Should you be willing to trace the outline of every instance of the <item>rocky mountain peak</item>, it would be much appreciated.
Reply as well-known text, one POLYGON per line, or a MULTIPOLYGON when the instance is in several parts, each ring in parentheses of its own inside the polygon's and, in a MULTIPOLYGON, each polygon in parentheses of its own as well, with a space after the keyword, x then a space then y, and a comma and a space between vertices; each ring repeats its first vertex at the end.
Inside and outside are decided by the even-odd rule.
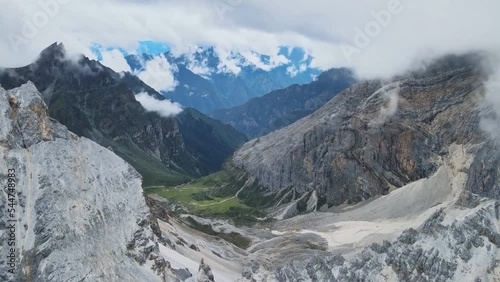
POLYGON ((59 43, 55 42, 49 46, 41 52, 38 60, 47 61, 59 60, 63 60, 65 58, 66 54, 66 49, 63 43, 59 43))

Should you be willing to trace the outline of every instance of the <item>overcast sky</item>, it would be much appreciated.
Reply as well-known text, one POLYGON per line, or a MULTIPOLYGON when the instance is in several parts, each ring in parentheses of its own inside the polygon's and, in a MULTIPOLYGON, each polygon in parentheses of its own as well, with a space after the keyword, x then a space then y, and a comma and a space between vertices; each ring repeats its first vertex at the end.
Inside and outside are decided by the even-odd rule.
POLYGON ((230 50, 237 51, 254 51, 276 57, 279 46, 301 46, 315 57, 312 65, 324 69, 343 66, 352 67, 363 77, 388 76, 395 74, 427 58, 445 53, 458 53, 473 50, 482 50, 495 53, 500 49, 500 0, 343 0, 295 0, 279 1, 257 0, 76 0, 0 0, 0 66, 8 67, 25 65, 33 61, 41 50, 55 41, 63 42, 70 51, 91 55, 90 47, 94 42, 107 46, 119 46, 132 52, 137 48, 137 41, 148 40, 170 43, 174 52, 182 53, 193 49, 197 45, 213 45, 222 52, 230 50), (42 7, 41 3, 48 3, 48 9, 42 7))

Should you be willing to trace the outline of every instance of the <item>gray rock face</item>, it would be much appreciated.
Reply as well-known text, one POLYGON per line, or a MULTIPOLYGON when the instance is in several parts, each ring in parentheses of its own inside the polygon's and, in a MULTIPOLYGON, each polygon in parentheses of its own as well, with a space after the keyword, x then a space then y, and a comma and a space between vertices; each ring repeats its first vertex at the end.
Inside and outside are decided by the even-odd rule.
POLYGON ((200 263, 199 271, 196 278, 196 282, 214 282, 214 276, 210 267, 206 264, 205 264, 203 258, 200 263))
MULTIPOLYGON (((394 188, 399 188, 410 182, 427 177, 436 171, 436 161, 452 143, 462 144, 488 142, 479 125, 481 119, 480 108, 483 75, 472 61, 476 56, 462 58, 458 57, 445 58, 431 66, 427 71, 397 79, 391 82, 371 81, 361 83, 338 95, 316 112, 286 128, 249 142, 236 152, 230 164, 233 169, 243 171, 271 193, 277 193, 285 189, 292 189, 300 195, 312 191, 317 191, 320 198, 325 198, 329 206, 356 203, 383 194, 394 188)), ((469 189, 483 194, 498 197, 498 169, 499 157, 498 150, 490 144, 482 146, 478 154, 487 157, 483 166, 483 159, 478 157, 469 182, 469 189)))
POLYGON ((488 141, 479 148, 476 153, 476 157, 469 171, 469 176, 467 184, 467 190, 476 194, 500 200, 500 153, 498 153, 498 144, 493 141, 488 141))
POLYGON ((369 246, 353 257, 347 259, 340 255, 319 255, 303 260, 294 260, 276 269, 265 269, 261 266, 257 265, 248 268, 245 274, 247 279, 253 281, 494 281, 500 273, 500 266, 498 262, 500 246, 500 204, 496 201, 484 200, 475 210, 470 210, 464 218, 458 219, 452 214, 448 214, 442 210, 431 216, 419 231, 412 229, 407 230, 395 241, 391 243, 387 241, 369 246))
POLYGON ((481 121, 489 106, 484 104, 484 82, 486 78, 473 61, 480 59, 473 55, 460 57, 450 56, 437 62, 424 71, 407 75, 390 82, 370 81, 361 83, 340 94, 315 113, 286 128, 248 143, 236 153, 227 167, 243 172, 251 179, 255 179, 262 188, 260 196, 268 197, 274 204, 287 204, 285 209, 279 209, 283 218, 296 215, 300 198, 315 192, 318 198, 325 198, 329 206, 338 206, 326 213, 315 213, 278 221, 275 225, 277 237, 250 247, 251 259, 244 271, 244 281, 496 281, 500 275, 500 202, 500 145, 480 128, 481 121), (298 243, 306 234, 312 242, 321 242, 312 235, 318 235, 328 240, 324 249, 306 249, 298 243), (284 192, 293 196, 294 204, 288 204, 284 192), (423 188, 422 193, 413 193, 418 185, 423 188), (340 206, 364 201, 370 200, 355 206, 340 206), (279 248, 272 247, 279 241, 279 248))
POLYGON ((166 271, 155 272, 152 268, 161 269, 161 264, 158 255, 158 244, 151 228, 151 218, 142 193, 140 176, 133 168, 110 151, 85 138, 79 138, 57 122, 48 117, 47 108, 35 86, 29 83, 8 92, 0 88, 0 181, 2 188, 0 195, 0 245, 2 256, 0 266, 0 281, 161 281, 166 271), (15 169, 16 189, 13 215, 14 223, 5 221, 11 216, 7 213, 8 203, 7 177, 9 169, 15 169), (9 273, 4 258, 10 248, 15 248, 16 261, 15 274, 9 273), (6 228, 7 224, 15 224, 15 246, 7 245, 12 236, 6 228))

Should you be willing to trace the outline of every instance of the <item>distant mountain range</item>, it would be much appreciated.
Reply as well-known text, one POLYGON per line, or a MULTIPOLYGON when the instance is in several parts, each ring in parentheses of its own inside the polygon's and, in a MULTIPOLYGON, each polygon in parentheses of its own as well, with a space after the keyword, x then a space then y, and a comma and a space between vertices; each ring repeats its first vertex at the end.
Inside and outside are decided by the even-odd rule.
POLYGON ((194 109, 186 108, 175 117, 162 117, 156 113, 146 111, 133 94, 146 92, 160 102, 164 97, 135 76, 128 74, 119 74, 97 62, 82 56, 76 59, 67 58, 63 44, 53 44, 42 52, 37 61, 30 65, 14 69, 3 69, 0 73, 0 85, 6 89, 12 89, 31 81, 41 93, 49 109, 50 117, 59 121, 75 134, 88 138, 105 147, 109 148, 135 168, 144 177, 144 185, 176 184, 219 170, 225 159, 240 145, 246 141, 245 136, 232 128, 208 117, 194 109))
POLYGON ((217 110, 209 115, 227 124, 231 125, 251 138, 262 136, 291 124, 304 117, 314 112, 339 93, 353 85, 356 81, 353 74, 350 70, 342 68, 343 69, 332 69, 321 74, 316 81, 303 85, 293 85, 284 89, 274 91, 261 97, 254 98, 240 106, 229 109, 217 110))
MULTIPOLYGON (((318 69, 311 67, 312 57, 300 48, 282 48, 276 58, 251 52, 244 55, 234 52, 226 56, 220 56, 213 47, 196 49, 193 53, 176 56, 171 51, 157 55, 129 55, 125 57, 133 73, 141 77, 147 76, 160 84, 156 89, 166 97, 186 107, 191 107, 205 113, 220 109, 225 109, 241 105, 250 99, 264 95, 274 90, 285 88, 294 84, 303 84, 310 83, 322 72, 318 69), (173 77, 168 79, 158 73, 169 73, 173 77), (172 83, 165 89, 160 89, 170 79, 172 83)), ((150 83, 152 87, 154 83, 150 83)))

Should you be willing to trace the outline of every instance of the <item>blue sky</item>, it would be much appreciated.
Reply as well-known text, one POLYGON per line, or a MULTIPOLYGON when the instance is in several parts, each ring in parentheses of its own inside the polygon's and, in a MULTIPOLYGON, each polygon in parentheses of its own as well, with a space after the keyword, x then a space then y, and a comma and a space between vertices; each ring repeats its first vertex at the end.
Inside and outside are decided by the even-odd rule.
MULTIPOLYGON (((95 43, 91 45, 90 49, 96 59, 107 66, 112 68, 116 71, 130 71, 128 64, 124 57, 130 54, 134 54, 138 55, 145 54, 156 56, 172 50, 170 44, 163 42, 149 41, 138 41, 133 50, 124 48, 119 46, 104 46, 103 44, 95 43)), ((238 53, 254 66, 267 70, 283 65, 295 67, 289 71, 292 73, 304 72, 311 64, 313 57, 300 47, 296 47, 280 46, 274 53, 266 54, 261 54, 253 52, 248 52, 238 53), (281 57, 281 59, 276 59, 281 57)), ((215 52, 224 64, 230 63, 224 56, 218 52, 216 47, 215 52)), ((189 53, 193 52, 197 48, 192 48, 189 53)), ((208 48, 206 45, 201 48, 208 48)))
MULTIPOLYGON (((143 54, 158 55, 170 51, 172 47, 168 43, 151 41, 138 41, 138 46, 135 51, 135 54, 143 54)), ((119 46, 104 46, 98 43, 95 43, 91 45, 90 49, 97 58, 97 60, 102 61, 102 56, 101 51, 108 51, 117 50, 121 52, 125 56, 129 55, 129 52, 123 48, 119 46)))

